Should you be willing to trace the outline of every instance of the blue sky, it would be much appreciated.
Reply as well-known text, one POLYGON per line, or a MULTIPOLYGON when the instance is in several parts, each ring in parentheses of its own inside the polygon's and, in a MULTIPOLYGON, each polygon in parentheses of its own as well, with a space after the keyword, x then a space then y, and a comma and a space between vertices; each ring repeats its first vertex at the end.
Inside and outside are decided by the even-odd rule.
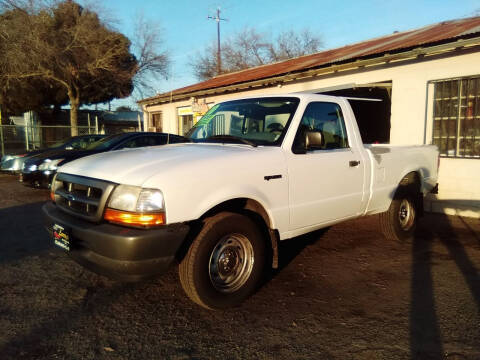
MULTIPOLYGON (((208 44, 216 40, 216 21, 207 20, 207 16, 215 13, 217 6, 221 9, 223 17, 229 20, 221 23, 221 37, 225 38, 247 27, 253 27, 262 32, 273 35, 283 30, 300 30, 307 28, 313 32, 321 35, 325 50, 392 33, 420 27, 441 21, 480 15, 480 0, 390 0, 339 0, 335 1, 319 0, 265 0, 261 1, 247 0, 177 0, 173 1, 157 0, 103 0, 103 6, 110 16, 118 20, 118 29, 128 36, 132 35, 135 18, 140 14, 149 20, 159 24, 163 30, 164 44, 170 55, 172 63, 170 70, 172 76, 167 80, 161 80, 155 83, 156 92, 163 92, 192 84, 197 82, 188 63, 200 51, 208 44)), ((131 99, 116 101, 115 105, 132 103, 131 99)))

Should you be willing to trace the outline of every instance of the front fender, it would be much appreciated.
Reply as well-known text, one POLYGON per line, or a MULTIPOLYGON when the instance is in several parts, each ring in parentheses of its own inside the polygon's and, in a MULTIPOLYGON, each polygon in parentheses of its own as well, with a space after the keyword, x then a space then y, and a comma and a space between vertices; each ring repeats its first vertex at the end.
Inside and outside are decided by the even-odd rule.
POLYGON ((263 208, 267 214, 270 222, 268 225, 271 228, 276 228, 276 220, 274 215, 271 210, 271 205, 266 194, 263 193, 254 187, 246 185, 246 186, 232 188, 225 186, 227 187, 220 188, 215 191, 210 193, 195 207, 194 218, 197 219, 201 217, 210 210, 219 205, 225 202, 236 199, 250 199, 259 203, 263 208))

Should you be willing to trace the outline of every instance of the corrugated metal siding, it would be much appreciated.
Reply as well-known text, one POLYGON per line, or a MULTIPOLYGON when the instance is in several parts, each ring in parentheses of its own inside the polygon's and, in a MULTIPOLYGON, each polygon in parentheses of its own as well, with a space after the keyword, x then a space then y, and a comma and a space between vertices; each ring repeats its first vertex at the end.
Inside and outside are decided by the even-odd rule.
POLYGON ((444 22, 424 27, 420 29, 401 32, 335 49, 325 51, 277 63, 261 66, 219 76, 196 84, 175 90, 171 93, 162 94, 141 101, 146 101, 170 95, 186 94, 191 92, 215 88, 247 82, 310 69, 335 63, 366 57, 371 57, 388 52, 405 50, 420 46, 453 40, 461 36, 470 36, 480 32, 480 17, 471 18, 444 22))

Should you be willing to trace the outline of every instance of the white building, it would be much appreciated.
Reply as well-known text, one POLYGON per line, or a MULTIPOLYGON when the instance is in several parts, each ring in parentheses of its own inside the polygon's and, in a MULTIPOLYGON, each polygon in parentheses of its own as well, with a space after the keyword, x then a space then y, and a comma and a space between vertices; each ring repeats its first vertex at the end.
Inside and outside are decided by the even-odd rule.
POLYGON ((351 45, 277 63, 219 76, 203 82, 139 101, 144 113, 144 127, 183 135, 211 105, 228 99, 259 94, 311 92, 362 97, 379 98, 384 100, 356 109, 364 142, 376 142, 396 144, 437 144, 441 153, 438 196, 431 195, 426 205, 427 210, 480 218, 480 16, 434 24, 420 29, 397 33, 351 45))

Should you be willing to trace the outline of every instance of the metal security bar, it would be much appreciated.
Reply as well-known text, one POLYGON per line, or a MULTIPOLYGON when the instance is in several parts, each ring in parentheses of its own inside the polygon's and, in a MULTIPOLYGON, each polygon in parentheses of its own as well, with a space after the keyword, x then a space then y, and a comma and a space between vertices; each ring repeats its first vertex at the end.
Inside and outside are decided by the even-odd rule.
POLYGON ((440 155, 448 157, 480 158, 480 76, 476 77, 471 77, 434 82, 433 134, 433 143, 439 147, 440 155))
POLYGON ((208 124, 209 128, 208 130, 210 134, 217 135, 221 135, 225 134, 225 115, 223 114, 218 114, 220 115, 215 115, 214 119, 208 124))

